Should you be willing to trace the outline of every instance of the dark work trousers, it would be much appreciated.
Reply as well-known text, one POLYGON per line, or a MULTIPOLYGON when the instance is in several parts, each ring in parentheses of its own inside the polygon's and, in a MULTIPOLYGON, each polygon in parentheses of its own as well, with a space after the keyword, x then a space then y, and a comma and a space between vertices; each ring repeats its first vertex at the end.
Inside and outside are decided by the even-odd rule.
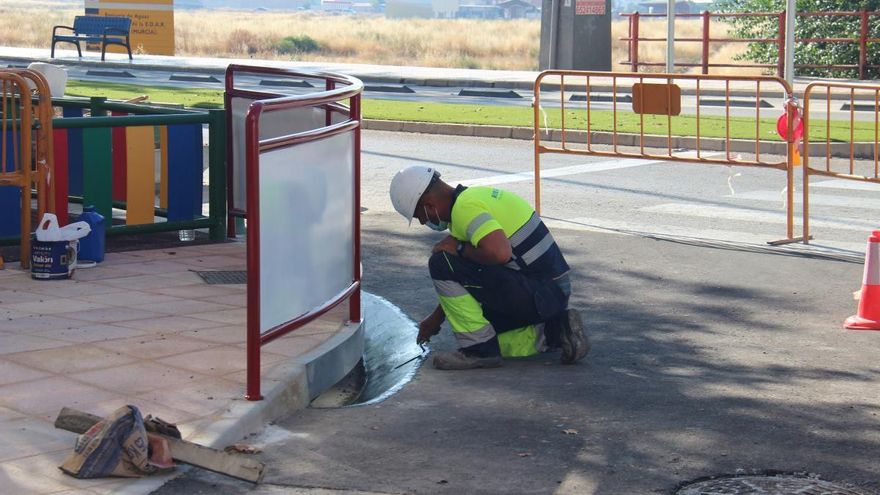
MULTIPOLYGON (((482 265, 448 253, 440 252, 432 255, 429 261, 429 268, 431 279, 441 281, 454 281, 460 284, 481 304, 484 316, 493 326, 496 334, 549 320, 566 310, 570 293, 567 276, 563 277, 562 283, 549 279, 532 278, 518 271, 499 265, 482 265)), ((484 345, 472 346, 465 349, 480 354, 496 354, 492 350, 498 347, 497 338, 484 345)), ((548 344, 552 340, 552 336, 548 336, 548 344)))

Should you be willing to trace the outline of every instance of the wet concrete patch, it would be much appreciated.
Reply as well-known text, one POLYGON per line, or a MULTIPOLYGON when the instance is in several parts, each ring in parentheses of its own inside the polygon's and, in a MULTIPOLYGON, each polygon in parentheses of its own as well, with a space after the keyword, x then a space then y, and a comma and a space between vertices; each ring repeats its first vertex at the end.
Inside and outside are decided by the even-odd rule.
POLYGON ((364 356, 360 363, 341 381, 323 393, 312 402, 312 406, 321 408, 332 407, 357 406, 377 403, 387 398, 400 390, 411 380, 428 355, 428 349, 423 350, 414 342, 418 331, 416 324, 399 309, 388 301, 380 297, 365 293, 363 297, 365 326, 364 356))

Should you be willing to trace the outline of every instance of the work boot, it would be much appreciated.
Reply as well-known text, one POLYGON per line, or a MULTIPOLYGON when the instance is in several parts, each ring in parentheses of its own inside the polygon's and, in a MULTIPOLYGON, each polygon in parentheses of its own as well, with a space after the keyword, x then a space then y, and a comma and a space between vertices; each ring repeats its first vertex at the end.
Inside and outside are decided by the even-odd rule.
POLYGON ((565 311, 562 315, 558 317, 558 322, 553 322, 560 325, 560 332, 559 337, 562 349, 561 360, 562 364, 573 364, 585 357, 588 353, 591 347, 585 331, 580 313, 575 310, 570 309, 565 311))
POLYGON ((482 357, 464 354, 461 350, 452 352, 440 352, 436 353, 433 361, 434 368, 442 370, 461 370, 481 368, 493 368, 502 366, 502 358, 498 356, 482 357))

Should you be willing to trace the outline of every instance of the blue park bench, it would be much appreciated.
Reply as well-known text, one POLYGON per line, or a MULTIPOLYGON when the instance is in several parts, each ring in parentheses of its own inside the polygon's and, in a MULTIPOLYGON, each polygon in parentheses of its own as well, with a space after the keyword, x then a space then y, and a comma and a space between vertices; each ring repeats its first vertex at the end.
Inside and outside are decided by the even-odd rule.
POLYGON ((55 45, 59 42, 75 43, 80 58, 82 57, 81 42, 101 43, 101 59, 104 60, 107 45, 115 44, 123 46, 127 49, 129 58, 132 59, 132 55, 129 38, 131 25, 130 17, 114 16, 99 16, 88 15, 84 16, 75 16, 73 27, 57 25, 53 27, 53 32, 51 52, 51 57, 54 58, 55 45), (73 34, 58 34, 59 29, 69 30, 73 34))

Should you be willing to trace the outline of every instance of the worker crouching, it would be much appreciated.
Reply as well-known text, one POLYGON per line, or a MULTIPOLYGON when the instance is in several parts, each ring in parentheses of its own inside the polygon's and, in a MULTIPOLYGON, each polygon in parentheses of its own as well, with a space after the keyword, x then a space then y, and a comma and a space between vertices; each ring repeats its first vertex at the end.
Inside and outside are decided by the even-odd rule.
POLYGON ((439 332, 443 322, 448 319, 459 346, 457 351, 436 353, 433 363, 436 368, 450 370, 497 367, 502 365, 502 358, 525 357, 561 348, 561 363, 572 364, 586 356, 590 347, 579 313, 568 308, 571 286, 569 276, 570 269, 546 225, 527 202, 511 192, 489 187, 452 187, 441 179, 437 171, 430 167, 412 166, 398 172, 391 182, 390 195, 394 208, 411 223, 414 217, 433 230, 451 232, 433 247, 428 268, 441 304, 419 323, 418 343, 423 343, 439 332))

